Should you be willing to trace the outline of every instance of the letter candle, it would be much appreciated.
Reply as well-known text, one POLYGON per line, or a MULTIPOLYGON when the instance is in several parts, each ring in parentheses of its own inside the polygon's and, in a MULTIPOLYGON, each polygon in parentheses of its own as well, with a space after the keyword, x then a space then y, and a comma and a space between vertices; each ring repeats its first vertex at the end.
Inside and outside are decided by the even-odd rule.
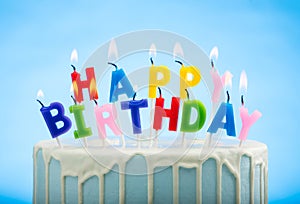
POLYGON ((131 117, 133 132, 135 134, 137 134, 138 144, 139 148, 140 146, 139 138, 142 131, 141 125, 140 114, 139 109, 148 107, 148 101, 147 99, 135 100, 136 94, 136 92, 133 97, 133 100, 129 101, 122 101, 121 104, 121 108, 122 110, 126 110, 130 109, 131 113, 131 117))
POLYGON ((116 70, 112 72, 111 82, 110 93, 110 97, 109 101, 111 102, 115 102, 118 101, 118 96, 124 94, 126 94, 128 98, 131 98, 133 96, 134 92, 133 88, 124 71, 122 68, 118 69, 117 65, 113 63, 109 62, 107 63, 115 67, 116 70), (118 86, 119 82, 122 86, 120 89, 118 86))
POLYGON ((178 63, 181 65, 180 74, 180 97, 181 99, 185 99, 186 98, 186 94, 185 90, 189 87, 191 87, 195 86, 199 83, 201 79, 201 75, 200 71, 197 67, 193 66, 184 66, 184 64, 180 61, 176 60, 174 61, 178 63))
POLYGON ((114 105, 112 104, 106 104, 100 107, 99 108, 98 104, 96 100, 94 100, 95 104, 94 110, 96 118, 97 123, 98 135, 99 137, 102 141, 104 146, 105 146, 106 136, 107 138, 106 134, 105 125, 106 125, 112 130, 115 135, 119 135, 121 137, 122 141, 122 147, 125 147, 125 140, 123 135, 116 122, 117 115, 116 114, 116 109, 114 105), (109 116, 104 118, 103 113, 105 113, 109 114, 109 116))
POLYGON ((71 75, 72 83, 74 91, 75 98, 78 103, 81 103, 83 100, 83 88, 87 88, 89 91, 90 100, 97 99, 98 99, 98 93, 96 85, 96 80, 95 76, 94 69, 93 67, 86 68, 86 74, 87 80, 83 81, 80 78, 80 74, 76 71, 76 67, 73 65, 71 65, 73 69, 73 73, 71 75))
MULTIPOLYGON (((241 103, 242 105, 239 110, 240 110, 240 115, 242 123, 242 127, 239 136, 240 142, 239 146, 243 145, 242 144, 246 139, 251 126, 263 115, 257 110, 256 110, 249 116, 248 110, 244 105, 244 97, 245 96, 241 95, 241 103)), ((244 88, 244 92, 246 92, 247 88, 247 77, 245 72, 244 71, 241 73, 240 80, 240 91, 242 92, 244 88)))
POLYGON ((214 67, 214 63, 211 59, 211 64, 212 68, 210 72, 211 75, 213 80, 214 88, 212 96, 211 100, 212 98, 213 105, 217 104, 218 103, 222 88, 223 88, 223 83, 217 69, 214 67))
POLYGON ((153 127, 156 131, 161 129, 162 127, 162 119, 163 117, 167 117, 171 120, 169 120, 169 125, 168 130, 172 131, 176 131, 177 129, 178 117, 180 102, 180 98, 178 97, 172 97, 171 105, 171 109, 165 109, 164 106, 164 98, 161 97, 161 94, 159 98, 156 98, 155 108, 154 119, 153 127))
MULTIPOLYGON (((37 102, 42 106, 40 110, 46 123, 49 130, 51 134, 52 138, 55 138, 60 148, 64 148, 63 147, 58 137, 63 134, 67 132, 68 132, 72 125, 71 121, 68 117, 64 115, 65 111, 63 106, 62 104, 58 102, 54 102, 52 103, 47 107, 45 107, 43 103, 38 99, 37 98, 37 102), (58 121, 63 123, 63 126, 59 128, 57 126, 58 121), (53 110, 57 110, 57 114, 56 115, 52 115, 51 111, 53 110)), ((41 93, 43 92, 39 91, 40 94, 43 94, 41 93)))
POLYGON ((206 118, 206 110, 204 105, 201 101, 197 100, 190 100, 188 90, 186 89, 187 96, 188 100, 184 101, 182 112, 182 117, 181 126, 180 130, 183 132, 196 132, 202 128, 205 122, 206 118), (191 124, 190 121, 191 121, 192 109, 196 110, 197 114, 196 120, 191 124))
POLYGON ((92 131, 91 128, 87 127, 86 127, 83 115, 84 107, 84 105, 77 105, 77 103, 74 97, 72 96, 70 97, 74 100, 74 105, 70 106, 69 109, 70 113, 73 113, 74 115, 75 120, 77 128, 78 129, 74 131, 74 135, 75 139, 82 138, 83 138, 84 145, 86 148, 88 144, 87 143, 86 137, 92 135, 92 131))
POLYGON ((182 145, 184 145, 185 141, 185 132, 196 132, 202 128, 205 122, 206 118, 206 110, 204 105, 201 101, 197 100, 190 100, 189 93, 187 89, 186 88, 187 99, 183 104, 182 114, 182 118, 180 131, 182 132, 182 145), (197 116, 195 121, 191 124, 190 121, 191 121, 192 109, 193 109, 197 112, 197 116))
MULTIPOLYGON (((227 130, 226 131, 228 136, 236 136, 234 119, 233 108, 232 104, 228 103, 230 102, 230 96, 228 90, 226 91, 227 97, 227 103, 223 102, 220 104, 219 108, 216 113, 214 117, 208 130, 208 132, 212 133, 216 133, 217 132, 219 128, 227 130), (225 116, 226 121, 224 124, 223 120, 225 116)), ((226 71, 225 80, 225 86, 227 85, 231 87, 232 83, 232 76, 230 72, 226 71)))

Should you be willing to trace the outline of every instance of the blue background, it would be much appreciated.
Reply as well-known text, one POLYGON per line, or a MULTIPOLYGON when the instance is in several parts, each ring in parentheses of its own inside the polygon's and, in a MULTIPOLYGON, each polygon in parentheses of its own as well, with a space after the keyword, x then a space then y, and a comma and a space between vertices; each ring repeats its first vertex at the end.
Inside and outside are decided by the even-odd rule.
POLYGON ((216 65, 221 73, 228 69, 234 74, 232 99, 236 109, 239 105, 238 85, 240 72, 245 69, 248 76, 247 106, 251 112, 258 108, 264 115, 252 128, 248 138, 266 143, 269 148, 269 203, 300 202, 300 179, 299 150, 300 140, 298 135, 300 110, 299 105, 299 81, 300 13, 300 4, 296 1, 261 0, 225 1, 153 1, 71 1, 67 2, 57 1, 0 1, 0 68, 2 77, 0 81, 1 91, 1 112, 0 181, 0 202, 18 202, 30 203, 32 198, 33 184, 32 155, 33 145, 41 140, 49 138, 49 133, 39 111, 40 106, 35 102, 37 91, 41 88, 45 94, 45 105, 54 100, 70 105, 70 52, 76 47, 79 53, 79 65, 83 63, 97 47, 114 37, 131 31, 145 29, 160 29, 175 32, 188 38, 202 48, 208 54, 213 46, 218 45, 220 56, 216 65))

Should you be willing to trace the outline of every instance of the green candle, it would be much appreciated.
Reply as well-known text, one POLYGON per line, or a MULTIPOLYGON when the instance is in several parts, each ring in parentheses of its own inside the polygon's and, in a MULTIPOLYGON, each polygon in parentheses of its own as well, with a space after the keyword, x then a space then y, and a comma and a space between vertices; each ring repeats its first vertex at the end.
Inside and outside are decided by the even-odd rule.
POLYGON ((203 126, 205 122, 206 118, 206 111, 205 107, 201 101, 197 100, 186 100, 183 105, 182 118, 180 131, 183 132, 195 132, 201 129, 203 126), (191 115, 193 107, 197 112, 197 118, 194 123, 190 124, 191 119, 191 115))
POLYGON ((84 105, 76 105, 76 104, 69 107, 70 113, 73 113, 74 115, 77 128, 78 129, 74 131, 74 136, 76 139, 89 136, 92 135, 92 131, 91 128, 88 128, 86 127, 83 115, 84 105))

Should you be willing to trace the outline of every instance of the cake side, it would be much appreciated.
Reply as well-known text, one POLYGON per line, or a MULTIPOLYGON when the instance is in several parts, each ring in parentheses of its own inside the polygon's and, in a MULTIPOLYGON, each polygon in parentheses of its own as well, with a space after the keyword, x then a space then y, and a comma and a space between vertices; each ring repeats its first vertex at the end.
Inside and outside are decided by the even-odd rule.
POLYGON ((35 145, 34 152, 34 203, 45 202, 77 203, 115 201, 121 203, 135 201, 150 203, 161 201, 175 203, 186 201, 204 203, 215 201, 219 203, 235 202, 237 203, 255 201, 267 203, 267 148, 264 144, 253 141, 248 141, 244 143, 242 148, 218 145, 205 160, 200 160, 201 148, 180 149, 176 148, 167 151, 163 151, 159 148, 144 149, 128 148, 116 151, 116 148, 104 148, 91 145, 87 150, 82 147, 66 146, 61 150, 53 141, 43 141, 35 145), (58 200, 53 200, 54 196, 58 200))

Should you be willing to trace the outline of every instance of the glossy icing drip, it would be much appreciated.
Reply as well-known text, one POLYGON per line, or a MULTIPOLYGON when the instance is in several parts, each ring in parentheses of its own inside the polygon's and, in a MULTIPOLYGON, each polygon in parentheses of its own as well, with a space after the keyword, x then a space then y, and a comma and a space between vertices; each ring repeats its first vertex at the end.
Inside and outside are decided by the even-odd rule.
POLYGON ((124 203, 125 199, 125 177, 126 165, 129 160, 136 155, 140 155, 144 157, 147 165, 147 179, 148 177, 147 189, 148 203, 153 203, 153 172, 156 167, 168 166, 172 166, 173 184, 173 203, 179 203, 179 168, 195 168, 196 172, 196 197, 197 203, 202 203, 202 169, 204 162, 211 158, 216 161, 217 183, 217 202, 221 204, 222 198, 222 166, 226 165, 230 172, 235 178, 236 192, 235 192, 237 204, 241 202, 241 177, 240 166, 242 156, 248 156, 251 160, 250 183, 250 201, 254 204, 254 175, 256 166, 260 165, 260 199, 262 203, 268 203, 268 197, 267 181, 268 175, 267 148, 264 144, 253 141, 246 141, 241 148, 234 146, 217 146, 206 159, 200 160, 201 147, 196 147, 181 151, 177 148, 165 152, 158 148, 143 149, 131 148, 123 148, 122 151, 116 151, 116 148, 106 148, 90 145, 87 150, 82 147, 69 146, 65 145, 61 150, 54 141, 43 141, 35 145, 34 150, 34 188, 35 186, 33 203, 36 203, 37 181, 37 165, 36 159, 38 150, 42 150, 43 159, 45 167, 45 199, 45 203, 49 202, 48 182, 49 174, 49 167, 51 159, 60 161, 61 175, 61 202, 65 204, 65 180, 66 176, 73 176, 78 178, 78 203, 83 203, 83 183, 92 176, 97 176, 99 179, 99 199, 100 203, 104 203, 104 176, 112 169, 114 165, 118 165, 119 171, 119 203, 124 203), (184 156, 178 157, 179 153, 184 156))

